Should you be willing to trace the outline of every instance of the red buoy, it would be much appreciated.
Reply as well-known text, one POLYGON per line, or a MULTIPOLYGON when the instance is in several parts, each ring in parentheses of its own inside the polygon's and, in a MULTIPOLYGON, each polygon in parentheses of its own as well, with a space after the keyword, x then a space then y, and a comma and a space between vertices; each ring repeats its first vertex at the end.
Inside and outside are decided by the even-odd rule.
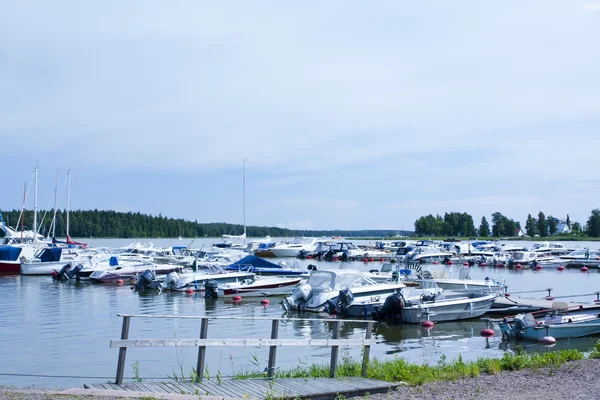
POLYGON ((382 257, 378 260, 382 262, 384 261, 384 258, 382 257))
POLYGON ((522 269, 522 265, 519 263, 515 265, 515 268, 518 269, 522 269))
POLYGON ((185 293, 189 294, 193 294, 194 292, 194 290, 190 288, 189 288, 185 290, 185 293))
POLYGON ((498 268, 504 268, 504 264, 502 263, 500 263, 495 266, 498 268))
POLYGON ((125 282, 121 279, 117 279, 119 280, 116 280, 116 283, 119 285, 121 285, 125 282))
POLYGON ((365 257, 363 260, 364 262, 368 262, 369 260, 369 259, 365 257))
POLYGON ((488 265, 484 262, 483 262, 479 265, 482 267, 486 267, 488 265))
POLYGON ((549 295, 544 298, 547 300, 554 300, 554 297, 550 295, 549 295))
POLYGON ((307 255, 306 258, 307 259, 312 259, 312 256, 311 255, 307 255))
POLYGON ((259 302, 263 305, 269 305, 270 303, 271 302, 267 299, 265 298, 263 299, 259 302))
POLYGON ((585 266, 581 267, 581 272, 585 272, 584 273, 589 271, 589 268, 585 266))
POLYGON ((480 336, 485 337, 487 338, 492 337, 496 334, 495 333, 492 329, 487 328, 480 331, 480 336))
POLYGON ((232 300, 236 302, 238 302, 242 300, 241 296, 237 295, 233 295, 235 296, 232 296, 232 300))
POLYGON ((453 263, 452 259, 451 261, 450 259, 447 263, 448 265, 452 265, 453 263))
POLYGON ((505 297, 510 297, 510 293, 505 293, 505 297))
POLYGON ((338 257, 333 257, 332 261, 333 260, 334 261, 338 261, 338 257))
POLYGON ((540 270, 542 270, 542 266, 538 264, 539 265, 536 265, 535 269, 539 271, 540 270))
POLYGON ((430 329, 434 327, 434 323, 432 321, 426 320, 421 323, 421 326, 426 329, 430 329))
POLYGON ((439 263, 437 261, 433 261, 432 264, 436 265, 439 263))
POLYGON ((557 268, 558 271, 562 271, 566 268, 562 265, 559 265, 557 268))
POLYGON ((463 265, 464 266, 469 266, 469 263, 468 262, 464 262, 463 265))
POLYGON ((370 262, 374 261, 374 258, 370 258, 369 261, 372 261, 370 262))
POLYGON ((554 337, 550 336, 545 336, 540 339, 540 343, 546 345, 552 345, 556 344, 556 340, 554 337))

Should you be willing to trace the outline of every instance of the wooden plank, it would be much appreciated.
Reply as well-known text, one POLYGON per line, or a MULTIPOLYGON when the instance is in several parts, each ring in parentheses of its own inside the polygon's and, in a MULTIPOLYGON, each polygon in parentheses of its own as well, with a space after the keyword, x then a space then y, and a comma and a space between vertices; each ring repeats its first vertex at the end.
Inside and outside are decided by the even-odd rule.
POLYGON ((192 394, 195 392, 190 392, 190 388, 184 386, 183 382, 177 381, 175 382, 170 382, 171 385, 178 389, 180 394, 192 394))
POLYGON ((125 384, 133 389, 132 390, 136 391, 145 392, 152 392, 152 389, 150 389, 144 385, 140 382, 129 382, 125 384))
POLYGON ((300 382, 291 379, 287 379, 283 381, 278 380, 274 386, 275 389, 278 389, 275 394, 276 397, 285 396, 294 398, 298 395, 311 395, 321 392, 311 384, 309 384, 306 382, 300 382))
POLYGON ((156 382, 157 387, 161 388, 160 392, 165 393, 174 393, 173 389, 169 387, 166 383, 167 382, 156 382))
POLYGON ((233 379, 227 381, 227 384, 232 387, 237 389, 237 390, 242 396, 247 394, 252 396, 256 398, 260 398, 261 399, 265 397, 265 392, 264 388, 254 384, 248 380, 237 380, 233 379))
POLYGON ((151 319, 201 319, 205 318, 214 320, 223 319, 230 320, 234 319, 239 320, 258 320, 271 321, 275 320, 282 321, 303 321, 326 322, 330 322, 341 321, 345 323, 356 323, 365 324, 369 323, 373 325, 374 321, 370 320, 328 319, 306 318, 282 318, 260 317, 216 316, 198 315, 191 316, 175 315, 155 315, 133 314, 117 314, 117 316, 122 317, 148 318, 151 319))
POLYGON ((124 391, 123 387, 119 385, 111 383, 106 383, 105 385, 109 386, 111 388, 108 390, 113 390, 124 391))
POLYGON ((200 383, 195 383, 194 385, 204 388, 204 393, 209 392, 210 395, 220 396, 227 397, 240 397, 239 393, 234 390, 229 389, 221 385, 219 385, 208 380, 205 380, 200 383))
POLYGON ((152 339, 110 340, 110 347, 126 348, 127 347, 188 347, 211 346, 253 346, 255 347, 266 346, 360 346, 377 344, 375 339, 264 339, 248 338, 234 339, 152 339))
POLYGON ((175 383, 169 382, 163 382, 163 385, 169 388, 172 392, 172 393, 181 394, 179 389, 173 384, 175 383))

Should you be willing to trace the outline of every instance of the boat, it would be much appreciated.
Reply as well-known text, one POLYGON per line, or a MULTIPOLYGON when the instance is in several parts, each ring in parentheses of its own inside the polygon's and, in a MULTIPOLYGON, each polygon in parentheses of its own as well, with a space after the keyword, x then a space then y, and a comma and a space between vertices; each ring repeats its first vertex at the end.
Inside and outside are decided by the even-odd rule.
POLYGON ((29 245, 0 245, 0 273, 21 274, 21 257, 32 258, 36 249, 29 245))
POLYGON ((191 272, 185 272, 179 273, 175 271, 171 272, 163 279, 159 281, 159 285, 153 285, 157 278, 151 275, 149 282, 143 282, 141 276, 136 284, 136 288, 154 287, 161 290, 180 291, 188 291, 198 292, 205 291, 205 284, 210 281, 219 284, 242 281, 249 279, 253 279, 254 275, 252 272, 226 272, 220 268, 213 270, 206 270, 191 272))
MULTIPOLYGON (((457 279, 448 277, 446 270, 434 273, 425 270, 420 273, 416 281, 418 283, 420 279, 433 279, 438 287, 444 290, 444 292, 481 293, 504 293, 506 289, 504 281, 497 280, 493 278, 487 277, 484 279, 470 279, 470 267, 460 267, 457 279)), ((410 282, 411 278, 407 276, 404 282, 410 282)))
POLYGON ((412 262, 429 263, 434 261, 439 262, 450 259, 450 258, 454 257, 454 253, 449 252, 433 246, 421 245, 423 246, 409 246, 399 249, 396 256, 397 262, 412 262), (400 256, 399 252, 403 250, 404 254, 400 256))
POLYGON ((316 248, 318 243, 318 239, 313 237, 299 237, 294 239, 291 243, 284 243, 276 245, 270 248, 270 252, 272 253, 274 257, 297 257, 300 251, 312 252, 316 248))
POLYGON ((281 302, 282 308, 286 311, 294 310, 316 312, 332 312, 338 304, 328 304, 334 297, 347 302, 350 298, 349 294, 345 299, 339 298, 340 292, 349 289, 356 304, 367 299, 371 301, 379 301, 384 296, 390 295, 397 290, 406 286, 401 282, 377 283, 365 274, 357 270, 347 269, 340 270, 313 270, 306 283, 300 285, 287 297, 281 302))
POLYGON ((157 275, 166 275, 174 271, 181 271, 182 269, 180 265, 167 264, 151 264, 146 261, 129 261, 111 268, 105 269, 104 268, 96 269, 89 275, 89 279, 96 282, 114 282, 120 280, 134 280, 148 269, 157 275))
POLYGON ((299 276, 307 279, 310 274, 310 270, 300 268, 296 261, 292 267, 288 267, 285 261, 281 261, 280 263, 276 264, 253 255, 249 255, 223 268, 227 271, 237 271, 252 272, 258 275, 265 276, 299 276))
MULTIPOLYGON (((500 292, 460 292, 444 291, 432 297, 428 296, 414 297, 409 289, 403 289, 387 298, 383 306, 377 308, 374 314, 375 320, 386 320, 404 323, 421 323, 425 321, 440 322, 475 318, 484 314, 489 310, 496 298, 500 296, 500 292), (405 290, 409 291, 405 294, 405 290)), ((424 279, 419 282, 420 287, 431 287, 436 281, 424 279)))
POLYGON ((572 250, 566 248, 562 243, 552 242, 543 242, 541 243, 535 243, 533 247, 532 251, 540 253, 549 254, 554 256, 558 256, 570 253, 572 250))
POLYGON ((559 260, 577 261, 600 260, 600 250, 593 250, 585 248, 586 249, 581 249, 575 250, 569 253, 559 256, 559 260))
POLYGON ((205 283, 206 297, 228 297, 239 296, 262 297, 282 295, 287 295, 302 281, 302 277, 259 277, 255 275, 253 277, 240 281, 219 284, 218 282, 209 282, 205 283))
POLYGON ((541 341, 547 337, 551 337, 555 339, 564 339, 588 336, 600 333, 600 318, 598 314, 582 313, 568 314, 555 310, 540 318, 535 318, 533 313, 525 313, 519 314, 513 317, 506 317, 499 321, 499 325, 502 332, 503 339, 523 339, 541 341))
POLYGON ((26 275, 52 275, 54 271, 59 270, 66 264, 76 265, 77 264, 82 264, 85 266, 92 267, 99 262, 103 260, 107 260, 111 256, 96 250, 84 250, 76 248, 64 247, 46 247, 36 252, 33 257, 26 258, 21 258, 21 274, 26 275))

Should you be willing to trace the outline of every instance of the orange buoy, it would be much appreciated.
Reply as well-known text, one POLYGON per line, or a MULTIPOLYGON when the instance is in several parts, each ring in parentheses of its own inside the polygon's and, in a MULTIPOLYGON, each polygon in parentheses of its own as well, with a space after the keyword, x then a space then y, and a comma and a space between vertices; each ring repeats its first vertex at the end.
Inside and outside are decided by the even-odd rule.
POLYGON ((242 300, 241 296, 237 295, 233 295, 235 296, 232 296, 232 300, 236 302, 238 302, 242 300))
POLYGON ((585 266, 581 267, 581 272, 585 272, 584 273, 589 271, 589 268, 585 266))
POLYGON ((428 320, 421 322, 421 326, 426 329, 430 329, 434 327, 434 323, 432 321, 428 320))
POLYGON ((121 285, 125 282, 121 279, 117 279, 119 280, 116 280, 116 283, 119 285, 121 285))
POLYGON ((495 333, 492 329, 487 328, 480 331, 480 336, 485 337, 487 338, 492 337, 496 334, 495 333))
POLYGON ((562 271, 566 268, 562 265, 559 265, 557 268, 558 271, 562 271))
POLYGON ((193 294, 194 292, 194 290, 190 288, 189 288, 185 290, 185 293, 189 294, 193 294))

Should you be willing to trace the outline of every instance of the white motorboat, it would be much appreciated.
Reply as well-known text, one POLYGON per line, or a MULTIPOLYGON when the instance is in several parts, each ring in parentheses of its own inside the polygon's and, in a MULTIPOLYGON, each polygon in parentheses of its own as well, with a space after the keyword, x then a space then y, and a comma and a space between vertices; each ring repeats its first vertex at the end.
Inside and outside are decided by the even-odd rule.
MULTIPOLYGON (((324 312, 329 301, 340 295, 340 291, 351 290, 351 295, 357 303, 368 299, 371 301, 380 301, 383 296, 386 296, 405 286, 404 284, 399 282, 381 283, 376 282, 360 271, 343 269, 345 270, 317 270, 313 271, 305 284, 300 285, 287 297, 281 303, 284 310, 296 310, 316 312, 324 312)), ((347 296, 346 300, 349 300, 349 296, 347 296)))
POLYGON ((308 237, 300 237, 295 239, 290 243, 282 243, 270 248, 270 252, 276 257, 297 257, 300 251, 312 252, 317 246, 318 242, 318 238, 308 237))
POLYGON ((47 247, 37 252, 33 258, 21 258, 21 273, 25 275, 51 275, 54 271, 59 270, 66 264, 76 265, 77 264, 83 264, 84 267, 92 267, 98 262, 102 260, 108 259, 111 255, 94 250, 86 249, 86 250, 64 247, 47 247))
POLYGON ((226 272, 221 269, 216 270, 205 270, 193 272, 187 272, 179 273, 174 271, 168 274, 160 284, 159 287, 161 290, 184 291, 195 291, 193 292, 205 291, 205 284, 210 281, 218 285, 226 283, 237 282, 244 281, 248 279, 254 280, 254 273, 238 271, 236 272, 226 272))
POLYGON ((558 256, 566 254, 571 252, 572 250, 567 249, 562 243, 550 242, 543 242, 534 244, 532 251, 540 253, 549 254, 553 256, 558 256))
POLYGON ((255 275, 252 277, 239 281, 220 284, 216 282, 212 284, 205 283, 206 297, 231 297, 235 296, 258 297, 285 295, 291 293, 294 288, 302 281, 302 277, 259 277, 255 275))

